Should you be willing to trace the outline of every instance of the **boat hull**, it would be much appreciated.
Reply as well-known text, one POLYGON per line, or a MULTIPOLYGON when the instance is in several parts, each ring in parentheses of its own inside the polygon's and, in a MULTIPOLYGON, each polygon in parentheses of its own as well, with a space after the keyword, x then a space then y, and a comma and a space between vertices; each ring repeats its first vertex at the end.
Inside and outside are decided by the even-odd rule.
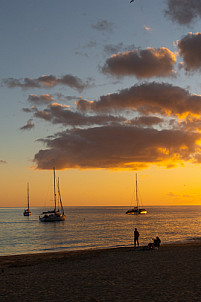
POLYGON ((147 214, 147 211, 144 209, 130 209, 132 210, 128 210, 126 213, 126 214, 133 215, 138 215, 147 214))
POLYGON ((62 214, 58 215, 60 214, 55 215, 57 214, 52 214, 50 215, 45 215, 41 217, 39 217, 39 221, 42 222, 54 222, 61 221, 65 221, 65 215, 62 214))
POLYGON ((23 215, 26 216, 31 216, 31 212, 29 211, 24 211, 23 215))

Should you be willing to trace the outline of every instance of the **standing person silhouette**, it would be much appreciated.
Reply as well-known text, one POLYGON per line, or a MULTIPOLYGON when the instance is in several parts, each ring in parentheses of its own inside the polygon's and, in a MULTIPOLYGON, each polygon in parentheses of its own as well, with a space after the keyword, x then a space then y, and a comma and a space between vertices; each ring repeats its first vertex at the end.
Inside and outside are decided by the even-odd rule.
POLYGON ((138 241, 139 235, 139 231, 138 233, 137 228, 135 228, 134 233, 134 247, 136 247, 136 242, 139 248, 139 239, 138 241))

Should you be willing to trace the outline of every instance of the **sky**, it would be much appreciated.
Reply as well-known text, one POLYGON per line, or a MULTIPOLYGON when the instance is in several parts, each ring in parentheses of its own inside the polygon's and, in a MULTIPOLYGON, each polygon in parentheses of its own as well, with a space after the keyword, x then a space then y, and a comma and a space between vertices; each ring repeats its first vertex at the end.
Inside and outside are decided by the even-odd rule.
POLYGON ((52 184, 53 180, 52 168, 55 167, 59 178, 64 206, 131 206, 136 172, 143 206, 166 205, 201 205, 201 83, 200 79, 201 65, 201 0, 136 0, 132 2, 125 0, 96 1, 42 0, 29 1, 25 0, 13 1, 1 1, 0 20, 0 34, 1 38, 0 57, 0 137, 1 141, 0 156, 1 183, 0 200, 0 207, 26 207, 26 186, 29 181, 31 206, 49 206, 53 204, 52 184))

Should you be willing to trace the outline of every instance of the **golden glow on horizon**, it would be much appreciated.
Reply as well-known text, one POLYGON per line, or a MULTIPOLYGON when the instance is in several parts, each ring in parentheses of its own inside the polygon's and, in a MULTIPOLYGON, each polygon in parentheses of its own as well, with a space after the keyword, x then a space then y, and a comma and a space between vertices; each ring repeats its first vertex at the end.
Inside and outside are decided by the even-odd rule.
MULTIPOLYGON (((131 170, 129 171, 88 170, 61 170, 56 172, 60 179, 60 187, 64 206, 130 206, 135 183, 135 173, 138 172, 138 182, 143 206, 146 207, 153 205, 201 205, 201 172, 200 165, 194 165, 189 164, 170 169, 162 167, 151 166, 146 169, 138 171, 131 170)), ((26 185, 28 181, 30 185, 30 208, 34 206, 52 206, 53 196, 52 171, 31 170, 26 168, 10 170, 5 165, 2 169, 2 175, 4 175, 1 182, 2 187, 1 192, 0 207, 26 207, 26 185)))

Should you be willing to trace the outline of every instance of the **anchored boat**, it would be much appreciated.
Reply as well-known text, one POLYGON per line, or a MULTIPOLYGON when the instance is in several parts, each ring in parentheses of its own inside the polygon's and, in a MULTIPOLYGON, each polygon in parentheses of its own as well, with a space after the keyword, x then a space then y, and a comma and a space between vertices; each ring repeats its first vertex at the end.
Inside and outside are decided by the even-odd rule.
POLYGON ((46 211, 42 212, 41 216, 39 216, 39 221, 42 222, 50 222, 63 221, 65 220, 65 216, 63 207, 62 203, 60 190, 59 185, 59 177, 58 180, 57 184, 58 198, 58 203, 59 205, 57 207, 57 200, 56 187, 56 183, 55 168, 53 168, 54 180, 54 205, 55 203, 54 209, 50 211, 46 211))
POLYGON ((136 206, 134 208, 130 209, 125 213, 127 214, 135 215, 142 214, 147 214, 147 210, 143 208, 141 208, 139 204, 138 191, 137 177, 137 173, 136 176, 136 191, 135 189, 136 194, 135 196, 136 202, 136 206))

